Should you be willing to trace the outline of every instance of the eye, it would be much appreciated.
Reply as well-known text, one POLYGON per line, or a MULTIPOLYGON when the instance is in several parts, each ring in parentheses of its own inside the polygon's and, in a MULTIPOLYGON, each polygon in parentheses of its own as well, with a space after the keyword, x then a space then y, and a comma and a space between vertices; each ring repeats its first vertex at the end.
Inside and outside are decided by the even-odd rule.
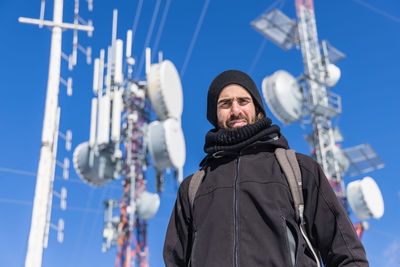
POLYGON ((239 105, 243 106, 249 104, 251 101, 251 99, 246 97, 244 98, 238 98, 238 100, 237 100, 239 105))
POLYGON ((225 100, 220 100, 218 103, 218 107, 221 108, 229 108, 231 105, 232 101, 229 99, 223 99, 225 100))

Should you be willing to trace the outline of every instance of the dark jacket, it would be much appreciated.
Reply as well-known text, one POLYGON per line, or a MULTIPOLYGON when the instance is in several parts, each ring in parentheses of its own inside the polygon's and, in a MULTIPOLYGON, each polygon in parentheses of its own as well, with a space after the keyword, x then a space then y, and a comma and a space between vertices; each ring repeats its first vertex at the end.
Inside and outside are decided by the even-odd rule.
MULTIPOLYGON (((282 135, 278 140, 267 142, 258 141, 237 153, 232 153, 209 159, 206 164, 206 175, 196 194, 192 211, 188 199, 188 187, 192 176, 185 179, 180 186, 175 206, 168 227, 164 247, 164 260, 167 267, 178 266, 210 267, 217 266, 293 266, 290 256, 288 230, 294 236, 296 244, 296 255, 295 266, 302 267, 317 266, 301 234, 295 216, 293 201, 287 181, 274 155, 275 147, 289 148, 285 139, 282 135)), ((364 249, 344 208, 340 203, 317 162, 305 155, 297 154, 303 180, 303 191, 305 206, 305 218, 307 234, 314 248, 317 248, 326 266, 368 266, 364 249)))

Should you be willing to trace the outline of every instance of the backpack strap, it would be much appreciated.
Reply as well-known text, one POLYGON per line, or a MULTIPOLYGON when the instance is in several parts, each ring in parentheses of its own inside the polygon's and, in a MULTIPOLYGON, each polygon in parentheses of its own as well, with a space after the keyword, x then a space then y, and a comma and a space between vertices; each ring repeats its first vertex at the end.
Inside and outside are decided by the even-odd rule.
POLYGON ((294 150, 288 150, 281 148, 277 148, 275 151, 275 155, 287 179, 294 202, 295 209, 296 213, 296 218, 299 224, 300 231, 303 237, 311 251, 316 261, 318 267, 321 267, 320 260, 311 243, 307 236, 304 225, 304 202, 302 188, 302 178, 300 168, 294 150))
POLYGON ((296 213, 296 220, 303 222, 304 202, 302 190, 302 181, 301 172, 295 154, 295 150, 288 150, 281 148, 277 148, 275 151, 275 155, 287 179, 293 199, 296 213))
POLYGON ((189 184, 188 193, 189 201, 191 210, 193 210, 193 206, 194 200, 195 197, 199 187, 205 175, 205 172, 202 168, 194 173, 189 184))

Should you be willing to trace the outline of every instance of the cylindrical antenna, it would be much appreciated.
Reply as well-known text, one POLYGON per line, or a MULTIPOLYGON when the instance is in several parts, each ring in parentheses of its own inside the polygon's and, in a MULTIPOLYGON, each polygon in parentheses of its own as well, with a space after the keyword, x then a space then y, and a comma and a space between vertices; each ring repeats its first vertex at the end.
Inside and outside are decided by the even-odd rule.
MULTIPOLYGON (((78 38, 78 32, 79 31, 75 30, 73 32, 73 49, 72 53, 73 65, 74 67, 77 63, 77 56, 78 38)), ((74 25, 80 24, 79 23, 79 0, 75 0, 74 11, 74 25)))
POLYGON ((67 130, 66 132, 65 145, 65 149, 68 151, 70 151, 72 146, 72 132, 71 130, 67 130))
POLYGON ((64 221, 63 219, 59 219, 57 229, 57 240, 60 244, 61 243, 63 242, 64 234, 64 221))
POLYGON ((92 49, 89 45, 86 50, 86 61, 88 65, 90 65, 92 60, 92 49))
POLYGON ((132 47, 132 30, 128 30, 127 32, 126 47, 126 58, 130 58, 131 57, 132 47))
POLYGON ((100 61, 99 66, 98 89, 98 94, 101 95, 102 93, 104 77, 104 65, 105 51, 106 50, 102 49, 100 51, 100 61))
POLYGON ((123 80, 123 74, 122 70, 123 62, 123 42, 121 39, 117 39, 115 43, 115 57, 114 76, 114 83, 117 84, 122 84, 123 80))
MULTIPOLYGON (((106 65, 112 67, 109 69, 107 69, 107 74, 110 73, 110 79, 114 74, 114 69, 116 49, 116 45, 115 45, 117 33, 117 25, 118 11, 119 10, 115 9, 113 11, 113 17, 112 36, 112 40, 111 49, 109 48, 108 54, 108 58, 107 63, 111 63, 110 64, 106 65)), ((111 79, 108 81, 111 82, 111 79)))
POLYGON ((88 4, 88 10, 91 12, 93 9, 93 0, 87 0, 88 4))
POLYGON ((109 94, 111 84, 112 66, 112 46, 108 46, 107 53, 107 72, 105 80, 106 86, 106 94, 109 94))
POLYGON ((45 0, 42 0, 41 2, 40 17, 40 22, 39 27, 41 28, 43 27, 43 23, 45 10, 45 0))
POLYGON ((108 144, 109 142, 110 128, 110 94, 106 94, 100 99, 99 100, 99 111, 98 118, 102 118, 97 121, 97 144, 101 145, 102 144, 108 144))
MULTIPOLYGON (((91 19, 89 19, 87 25, 89 26, 93 26, 93 23, 91 19)), ((88 36, 88 37, 92 37, 93 35, 93 31, 89 31, 87 32, 88 36)))
POLYGON ((70 76, 67 81, 67 94, 68 96, 72 96, 73 91, 72 84, 72 79, 70 76))
POLYGON ((113 44, 116 40, 117 30, 117 25, 118 11, 119 10, 115 9, 113 11, 113 18, 112 35, 112 42, 113 44))
POLYGON ((74 10, 74 14, 76 17, 77 20, 79 18, 77 18, 79 15, 79 0, 75 0, 74 10))
POLYGON ((66 210, 67 206, 67 189, 64 187, 61 188, 60 199, 60 207, 62 210, 66 210))
POLYGON ((160 51, 158 53, 158 60, 160 64, 163 60, 163 53, 164 52, 160 51))
POLYGON ((71 53, 68 57, 68 69, 71 70, 72 70, 74 65, 73 62, 73 56, 71 53))
POLYGON ((66 180, 70 179, 69 178, 69 171, 70 163, 69 158, 64 158, 63 167, 63 178, 66 180))
POLYGON ((97 95, 99 90, 99 78, 100 72, 100 62, 99 58, 96 58, 94 62, 94 66, 93 83, 93 91, 95 95, 97 95))
POLYGON ((94 147, 96 140, 97 113, 97 98, 92 98, 91 109, 91 115, 90 126, 90 130, 89 145, 91 148, 94 147))
POLYGON ((115 90, 114 93, 113 97, 112 116, 111 137, 112 141, 117 142, 118 142, 120 138, 121 120, 121 114, 123 107, 122 94, 123 90, 115 90))
POLYGON ((151 48, 147 47, 145 51, 145 58, 146 62, 145 68, 146 76, 149 73, 151 64, 151 48))

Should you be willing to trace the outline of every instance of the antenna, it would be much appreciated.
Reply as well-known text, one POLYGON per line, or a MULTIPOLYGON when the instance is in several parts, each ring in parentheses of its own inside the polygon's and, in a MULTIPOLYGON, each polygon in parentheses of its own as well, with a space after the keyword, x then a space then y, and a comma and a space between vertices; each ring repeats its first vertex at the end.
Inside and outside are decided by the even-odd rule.
POLYGON ((53 192, 54 196, 55 196, 60 199, 60 206, 61 210, 66 210, 67 204, 67 189, 64 187, 62 187, 61 190, 61 192, 59 193, 55 191, 53 192))
POLYGON ((97 95, 99 90, 99 77, 100 75, 99 70, 100 66, 100 62, 99 58, 96 58, 94 62, 94 68, 93 85, 93 91, 95 95, 97 95))
POLYGON ((91 107, 91 114, 90 127, 90 131, 89 146, 93 148, 96 142, 96 138, 97 134, 96 134, 97 116, 97 102, 98 104, 97 98, 92 98, 91 107))
POLYGON ((151 60, 151 50, 148 46, 145 51, 145 63, 146 61, 145 69, 146 75, 150 72, 151 60))
MULTIPOLYGON (((71 56, 72 64, 69 65, 69 69, 72 70, 73 67, 76 66, 77 62, 77 58, 78 50, 82 52, 82 53, 86 55, 86 62, 87 64, 91 64, 91 47, 89 46, 86 48, 82 47, 78 42, 78 30, 74 28, 73 35, 73 48, 71 56)), ((92 28, 92 24, 93 24, 91 20, 86 21, 86 20, 79 16, 79 0, 75 0, 74 11, 74 25, 86 25, 92 28)), ((87 31, 88 35, 88 37, 92 37, 92 32, 94 31, 87 31)))
MULTIPOLYGON (((25 262, 25 267, 38 267, 42 265, 43 249, 47 245, 50 223, 52 199, 52 193, 55 167, 60 113, 60 109, 58 105, 58 97, 60 78, 60 71, 61 59, 63 56, 61 48, 62 30, 67 29, 90 31, 94 30, 93 26, 80 25, 67 23, 63 23, 63 0, 54 0, 53 21, 44 20, 45 1, 41 0, 41 10, 39 19, 25 18, 21 17, 17 20, 22 23, 35 24, 41 28, 43 25, 51 28, 52 33, 50 59, 46 99, 45 109, 42 133, 42 138, 39 164, 36 183, 32 216, 27 252, 25 262)), ((62 228, 65 226, 62 222, 62 228)), ((72 81, 70 84, 72 89, 72 81)))
POLYGON ((115 60, 114 79, 114 83, 118 85, 122 84, 123 80, 122 65, 123 67, 123 41, 119 39, 115 41, 115 60))
POLYGON ((44 15, 45 9, 45 1, 47 0, 41 0, 40 16, 40 19, 41 23, 39 24, 39 28, 42 28, 43 26, 44 15))
POLYGON ((110 118, 110 94, 107 94, 99 98, 98 107, 99 111, 98 112, 98 118, 102 118, 97 121, 97 136, 96 143, 100 145, 108 144, 109 140, 110 118))
POLYGON ((61 76, 60 78, 60 82, 67 87, 67 94, 68 96, 72 96, 73 89, 72 88, 72 79, 70 76, 66 82, 61 76))
MULTIPOLYGON (((111 140, 117 143, 120 139, 121 119, 121 115, 123 108, 123 103, 122 94, 123 90, 116 90, 118 91, 114 91, 113 99, 112 116, 112 127, 111 140)), ((122 82, 122 77, 121 78, 121 84, 122 82)), ((122 71, 121 74, 122 75, 122 71)))
POLYGON ((132 30, 128 30, 127 32, 127 36, 126 53, 126 58, 131 58, 132 44, 132 30))
MULTIPOLYGON (((373 150, 365 147, 345 150, 341 150, 337 143, 343 141, 341 134, 332 125, 332 118, 342 113, 341 97, 330 90, 338 81, 340 77, 340 69, 333 64, 344 58, 344 54, 324 40, 321 45, 319 44, 312 0, 295 0, 297 23, 276 9, 266 12, 250 23, 252 27, 284 50, 300 45, 304 66, 304 73, 298 81, 291 75, 285 71, 280 70, 264 79, 262 85, 264 97, 273 114, 281 121, 286 124, 298 121, 303 118, 307 118, 311 122, 312 134, 306 136, 306 141, 310 146, 313 155, 323 169, 339 200, 346 206, 346 194, 344 186, 343 176, 349 168, 357 171, 357 163, 369 161, 368 168, 364 168, 363 171, 376 169, 383 166, 383 162, 379 161, 379 158, 373 150), (361 151, 369 156, 358 157, 349 155, 361 151)), ((365 206, 354 200, 351 206, 356 207, 365 206)), ((361 195, 354 193, 353 199, 361 195)), ((359 169, 357 173, 363 173, 359 169)), ((357 215, 361 211, 355 211, 357 215)))
POLYGON ((163 55, 162 51, 159 51, 158 54, 158 61, 160 64, 163 60, 163 55))
POLYGON ((96 96, 92 100, 89 142, 82 143, 74 150, 73 163, 76 171, 83 180, 91 185, 102 186, 111 180, 124 176, 122 201, 106 200, 105 209, 102 251, 106 251, 114 245, 118 245, 117 252, 116 266, 131 266, 131 260, 136 259, 137 266, 148 266, 148 253, 146 239, 146 220, 151 219, 156 213, 159 207, 160 201, 158 194, 147 191, 145 172, 148 164, 147 151, 151 155, 157 175, 156 179, 157 191, 161 192, 164 181, 164 172, 170 174, 166 170, 173 168, 179 174, 178 181, 181 181, 182 169, 185 159, 185 144, 180 122, 183 104, 182 86, 178 72, 172 62, 163 59, 159 53, 159 62, 151 65, 151 49, 146 47, 146 67, 147 81, 135 81, 131 79, 132 71, 135 62, 132 56, 132 31, 127 31, 125 57, 122 39, 117 39, 117 10, 114 10, 111 43, 107 50, 107 61, 106 88, 104 96, 102 86, 104 63, 104 50, 100 50, 100 59, 95 59, 93 79, 93 91, 96 96), (150 122, 150 112, 149 101, 158 116, 158 121, 150 122), (123 72, 124 57, 128 66, 127 74, 123 72), (113 212, 118 207, 120 215, 114 216, 113 212), (122 142, 125 151, 119 149, 122 142))

